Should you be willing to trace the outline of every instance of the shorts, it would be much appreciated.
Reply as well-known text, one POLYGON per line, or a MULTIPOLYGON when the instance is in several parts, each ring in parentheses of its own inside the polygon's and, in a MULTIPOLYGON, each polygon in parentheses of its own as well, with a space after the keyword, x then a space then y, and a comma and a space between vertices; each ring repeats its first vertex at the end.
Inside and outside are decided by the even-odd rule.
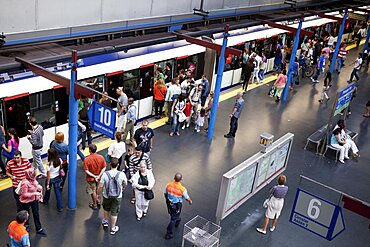
POLYGON ((120 207, 122 198, 107 198, 103 197, 103 200, 102 205, 104 210, 111 213, 111 216, 118 216, 118 214, 120 211, 120 207))
POLYGON ((86 192, 91 195, 92 194, 97 191, 98 186, 98 182, 94 181, 87 181, 87 183, 86 192))
POLYGON ((366 107, 370 107, 370 100, 366 103, 366 107))

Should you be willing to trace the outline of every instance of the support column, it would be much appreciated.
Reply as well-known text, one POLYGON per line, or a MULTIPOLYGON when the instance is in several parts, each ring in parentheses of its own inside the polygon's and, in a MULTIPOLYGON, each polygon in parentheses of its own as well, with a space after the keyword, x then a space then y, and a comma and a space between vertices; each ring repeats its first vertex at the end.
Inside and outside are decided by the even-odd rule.
POLYGON ((72 54, 72 64, 70 85, 69 106, 69 147, 68 151, 69 153, 69 157, 68 164, 69 162, 68 185, 68 209, 76 209, 76 195, 77 161, 77 148, 78 118, 78 103, 75 97, 75 82, 77 79, 77 51, 73 49, 72 54))
POLYGON ((341 42, 343 33, 344 31, 345 23, 347 18, 348 12, 348 10, 346 9, 344 14, 340 29, 338 36, 336 45, 334 53, 330 66, 330 70, 331 74, 333 74, 337 57, 338 55, 341 42))
POLYGON ((223 73, 225 62, 225 52, 227 45, 227 39, 229 35, 228 33, 229 31, 229 25, 226 25, 224 34, 223 42, 219 58, 216 81, 214 92, 214 96, 213 101, 210 118, 210 121, 208 131, 208 140, 212 140, 214 132, 214 128, 216 121, 218 107, 220 92, 223 73))
POLYGON ((294 44, 290 60, 289 64, 288 73, 288 77, 287 82, 284 89, 282 97, 282 101, 284 102, 286 101, 289 90, 290 84, 295 82, 293 81, 292 83, 292 77, 293 67, 295 60, 299 42, 300 38, 300 33, 302 26, 303 18, 300 18, 298 28, 296 32, 295 41, 294 39, 294 44))

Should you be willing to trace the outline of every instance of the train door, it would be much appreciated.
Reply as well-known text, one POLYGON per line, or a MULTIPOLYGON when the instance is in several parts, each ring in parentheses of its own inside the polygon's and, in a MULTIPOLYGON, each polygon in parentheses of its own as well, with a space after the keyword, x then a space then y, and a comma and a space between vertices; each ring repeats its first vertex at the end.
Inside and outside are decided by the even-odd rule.
POLYGON ((69 97, 66 92, 66 88, 61 86, 56 86, 53 91, 54 93, 54 102, 53 109, 55 117, 55 126, 59 126, 63 125, 67 123, 67 117, 69 113, 69 97))
POLYGON ((201 54, 197 54, 190 56, 177 57, 176 60, 176 71, 178 75, 180 70, 186 70, 188 75, 189 75, 196 80, 200 79, 204 71, 204 53, 199 53, 201 54))
MULTIPOLYGON (((118 96, 116 92, 116 88, 121 87, 123 87, 123 71, 120 71, 116 72, 107 74, 106 78, 107 84, 107 90, 106 90, 109 96, 116 99, 118 98, 118 96)), ((114 100, 112 103, 112 108, 118 107, 117 106, 117 104, 114 100)))
POLYGON ((29 94, 27 93, 10 97, 4 98, 3 103, 3 107, 5 113, 4 116, 5 129, 13 128, 15 129, 19 137, 25 137, 28 133, 29 126, 28 125, 28 118, 30 114, 30 105, 29 94))
POLYGON ((139 87, 140 85, 139 110, 139 118, 143 118, 152 115, 153 103, 153 95, 154 73, 154 64, 149 64, 140 67, 140 71, 139 75, 140 79, 139 87))
POLYGON ((155 66, 163 69, 163 74, 165 77, 164 83, 170 83, 172 79, 173 77, 174 79, 174 66, 175 62, 172 58, 171 60, 168 60, 157 63, 156 64, 155 66))

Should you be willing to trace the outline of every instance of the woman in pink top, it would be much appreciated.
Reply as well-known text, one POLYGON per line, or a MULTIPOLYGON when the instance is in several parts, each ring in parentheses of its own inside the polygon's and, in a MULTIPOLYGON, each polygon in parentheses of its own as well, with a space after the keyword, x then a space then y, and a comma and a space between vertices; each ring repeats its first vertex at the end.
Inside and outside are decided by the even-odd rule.
POLYGON ((279 73, 279 75, 276 81, 275 80, 274 87, 276 88, 275 95, 276 99, 275 102, 279 103, 281 95, 285 87, 287 81, 286 70, 285 68, 280 75, 279 73))
MULTIPOLYGON (((29 213, 30 213, 30 207, 32 210, 32 212, 36 229, 36 233, 46 235, 46 230, 42 229, 40 220, 39 215, 39 206, 38 202, 41 201, 43 197, 42 192, 42 186, 37 182, 36 177, 36 168, 33 167, 25 171, 26 178, 21 181, 20 186, 19 198, 21 203, 21 208, 29 213)), ((28 221, 25 223, 26 229, 29 229, 29 223, 28 221)))
POLYGON ((8 133, 11 138, 8 142, 7 148, 4 144, 3 147, 3 149, 12 156, 13 156, 12 158, 7 158, 8 160, 6 161, 8 161, 14 157, 14 154, 15 151, 19 150, 19 138, 14 128, 10 128, 9 130, 8 128, 8 133), (14 150, 11 149, 15 148, 14 149, 14 150))

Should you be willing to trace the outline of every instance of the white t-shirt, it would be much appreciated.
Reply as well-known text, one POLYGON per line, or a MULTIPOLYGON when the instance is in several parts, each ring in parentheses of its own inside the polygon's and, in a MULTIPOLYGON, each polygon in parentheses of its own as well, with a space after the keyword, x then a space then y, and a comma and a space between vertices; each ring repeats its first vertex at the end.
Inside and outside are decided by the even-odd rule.
MULTIPOLYGON (((56 177, 60 175, 60 171, 61 165, 55 168, 53 165, 47 165, 46 167, 47 171, 50 171, 50 179, 56 178, 56 177)), ((62 160, 59 161, 62 163, 62 160)))
POLYGON ((126 146, 124 141, 120 141, 122 142, 117 142, 111 145, 108 149, 108 154, 112 157, 114 157, 118 159, 126 152, 126 146))
MULTIPOLYGON (((100 184, 104 184, 103 192, 102 193, 104 198, 108 198, 106 191, 105 183, 106 184, 108 184, 109 180, 108 175, 106 174, 108 171, 111 176, 113 180, 114 179, 118 171, 120 174, 118 178, 118 183, 123 185, 127 185, 127 179, 125 173, 117 170, 116 168, 115 170, 111 170, 104 172, 100 181, 100 184)), ((122 193, 123 189, 122 188, 121 193, 118 197, 118 198, 122 198, 122 193)))

